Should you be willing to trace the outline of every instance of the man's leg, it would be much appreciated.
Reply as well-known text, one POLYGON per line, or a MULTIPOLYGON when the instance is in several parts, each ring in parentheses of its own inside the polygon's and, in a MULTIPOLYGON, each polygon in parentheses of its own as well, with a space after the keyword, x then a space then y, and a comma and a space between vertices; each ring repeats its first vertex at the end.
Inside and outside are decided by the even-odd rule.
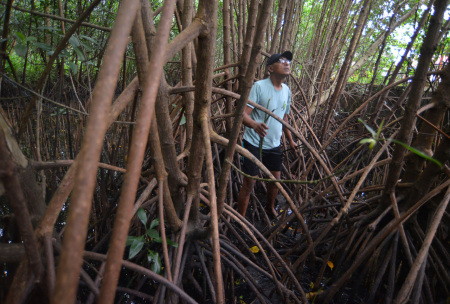
POLYGON ((238 211, 241 215, 245 217, 245 216, 249 201, 251 192, 252 192, 256 181, 255 180, 245 176, 243 178, 243 184, 239 192, 238 197, 238 211))
MULTIPOLYGON (((266 207, 265 207, 267 214, 276 217, 279 215, 275 209, 275 201, 278 193, 278 189, 275 184, 276 183, 268 183, 267 186, 267 200, 266 207)), ((275 179, 280 179, 281 173, 281 171, 272 171, 270 172, 274 175, 275 179)))

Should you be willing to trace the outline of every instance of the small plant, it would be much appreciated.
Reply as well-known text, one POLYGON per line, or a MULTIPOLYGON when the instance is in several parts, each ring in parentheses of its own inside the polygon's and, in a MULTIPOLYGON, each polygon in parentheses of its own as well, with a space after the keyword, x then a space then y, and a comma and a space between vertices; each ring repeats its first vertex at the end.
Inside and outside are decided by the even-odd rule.
MULTIPOLYGON (((381 131, 384 123, 384 121, 381 123, 376 133, 367 123, 362 120, 358 118, 358 121, 362 123, 365 127, 371 134, 373 138, 365 138, 363 139, 358 143, 363 144, 369 144, 369 149, 373 149, 374 146, 380 141, 384 141, 384 139, 380 138, 381 131)), ((403 147, 413 153, 423 158, 436 164, 441 168, 443 167, 442 163, 435 159, 416 149, 404 143, 394 139, 389 140, 403 147)))
MULTIPOLYGON (((75 75, 78 71, 78 64, 81 62, 89 65, 93 65, 93 62, 87 59, 86 56, 95 50, 101 49, 101 45, 99 45, 98 41, 88 36, 75 34, 69 38, 69 43, 66 48, 59 54, 59 58, 66 58, 65 64, 75 75)), ((53 46, 42 42, 38 42, 38 38, 33 36, 25 37, 25 35, 20 32, 14 32, 15 43, 14 48, 15 52, 19 57, 24 58, 28 55, 29 46, 34 49, 41 49, 49 56, 53 55, 54 51, 53 46)), ((50 31, 57 36, 61 37, 65 36, 60 29, 48 26, 41 26, 36 29, 40 31, 50 31)))
MULTIPOLYGON (((162 243, 162 239, 159 233, 155 228, 160 224, 159 218, 156 218, 151 222, 149 227, 144 235, 138 236, 128 236, 126 243, 126 246, 130 246, 129 254, 127 259, 131 259, 134 257, 143 249, 144 245, 150 246, 154 242, 158 243, 162 243)), ((161 260, 158 252, 155 252, 151 249, 147 249, 147 258, 151 266, 152 271, 159 274, 161 271, 161 260)), ((142 224, 146 227, 147 223, 147 215, 144 209, 140 208, 137 211, 138 217, 142 224)), ((174 242, 167 238, 167 244, 168 244, 174 247, 178 247, 178 244, 174 242)))

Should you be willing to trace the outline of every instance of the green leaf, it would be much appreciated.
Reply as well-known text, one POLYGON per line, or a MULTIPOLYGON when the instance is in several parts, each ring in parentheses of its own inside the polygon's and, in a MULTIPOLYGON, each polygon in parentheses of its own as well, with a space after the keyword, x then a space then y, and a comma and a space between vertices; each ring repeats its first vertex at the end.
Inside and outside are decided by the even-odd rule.
POLYGON ((132 244, 133 240, 137 238, 138 237, 132 236, 127 236, 126 245, 126 246, 130 246, 132 244))
POLYGON ((154 272, 159 274, 161 271, 161 260, 159 254, 159 253, 148 250, 148 256, 147 254, 148 260, 151 264, 152 262, 151 270, 154 272))
POLYGON ((371 138, 363 138, 365 139, 361 139, 359 142, 360 145, 368 144, 372 145, 370 144, 373 144, 377 142, 375 139, 371 138))
POLYGON ((16 44, 14 48, 15 51, 17 55, 23 58, 25 58, 27 53, 27 49, 28 49, 26 45, 24 44, 16 44))
POLYGON ((26 38, 25 41, 28 42, 33 43, 37 42, 37 38, 33 36, 30 36, 26 38))
POLYGON ((80 38, 87 40, 91 42, 97 46, 98 46, 98 41, 95 39, 84 35, 80 35, 80 38))
POLYGON ((78 65, 73 62, 66 62, 66 63, 70 69, 71 69, 73 74, 77 74, 78 70, 78 65))
POLYGON ((43 50, 48 52, 53 51, 53 47, 50 45, 45 43, 37 42, 35 44, 36 47, 43 49, 43 50))
POLYGON ((184 125, 186 123, 186 119, 185 115, 183 115, 180 122, 180 125, 184 125))
POLYGON ((377 133, 364 121, 359 118, 358 117, 358 121, 362 123, 365 127, 371 134, 373 138, 377 138, 375 137, 377 133))
POLYGON ((178 248, 178 243, 174 242, 168 238, 166 239, 167 243, 168 244, 174 247, 178 248))
POLYGON ((148 260, 150 263, 154 261, 154 258, 158 256, 158 253, 156 253, 153 251, 149 249, 148 250, 148 254, 147 256, 148 260))
POLYGON ((135 238, 133 241, 132 241, 129 253, 128 259, 132 259, 134 257, 140 252, 144 245, 144 238, 143 236, 135 238))
POLYGON ((373 148, 377 142, 375 139, 371 138, 364 138, 366 139, 362 139, 359 143, 360 144, 367 144, 365 143, 369 144, 369 149, 373 149, 373 148))
POLYGON ((379 137, 381 133, 382 128, 384 124, 384 119, 383 119, 377 131, 376 138, 377 139, 379 139, 379 137))
POLYGON ((425 159, 434 163, 440 167, 440 168, 444 168, 443 167, 442 163, 437 160, 414 148, 408 145, 397 140, 393 139, 392 142, 393 142, 400 145, 413 153, 425 159))
POLYGON ((370 138, 369 138, 365 138, 361 140, 360 139, 359 144, 361 144, 371 143, 374 139, 370 138))
POLYGON ((76 36, 72 36, 69 38, 69 42, 75 49, 75 47, 79 47, 80 46, 80 42, 78 40, 76 36))
POLYGON ((80 42, 81 46, 83 46, 86 50, 87 52, 91 52, 92 50, 92 48, 88 45, 82 42, 80 42))
POLYGON ((144 226, 146 226, 147 220, 147 215, 144 209, 143 208, 139 208, 137 211, 137 213, 138 217, 144 226))
POLYGON ((149 230, 150 229, 152 229, 160 224, 159 218, 154 219, 151 223, 150 226, 149 230))
POLYGON ((68 58, 70 54, 70 53, 65 49, 61 51, 59 55, 59 58, 68 58))
POLYGON ((137 236, 128 236, 126 242, 126 246, 129 246, 136 240, 144 241, 145 239, 145 237, 143 236, 135 237, 137 236))
POLYGON ((83 53, 79 48, 75 47, 74 46, 74 51, 76 52, 78 56, 81 61, 85 61, 85 57, 83 53))
POLYGON ((44 30, 48 30, 57 32, 61 32, 61 30, 57 28, 49 26, 41 26, 36 29, 44 30))
POLYGON ((14 35, 14 36, 23 42, 27 41, 26 40, 26 37, 21 33, 20 32, 16 32, 14 35))
POLYGON ((158 231, 154 229, 148 229, 146 233, 148 236, 156 242, 161 243, 162 241, 161 237, 160 236, 158 231))

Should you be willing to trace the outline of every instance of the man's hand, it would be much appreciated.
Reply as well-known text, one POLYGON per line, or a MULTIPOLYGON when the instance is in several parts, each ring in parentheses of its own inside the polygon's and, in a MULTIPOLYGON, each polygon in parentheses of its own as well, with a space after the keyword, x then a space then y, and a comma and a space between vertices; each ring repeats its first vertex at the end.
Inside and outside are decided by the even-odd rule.
POLYGON ((267 135, 267 131, 268 127, 265 123, 259 123, 255 122, 253 128, 257 134, 261 137, 265 137, 267 135))
POLYGON ((243 124, 247 127, 254 129, 255 132, 262 138, 263 138, 267 135, 267 131, 268 127, 265 123, 259 123, 254 120, 250 117, 251 111, 252 113, 253 108, 249 107, 248 106, 244 112, 243 119, 243 124))
POLYGON ((298 151, 298 146, 294 141, 290 141, 290 143, 289 143, 292 150, 293 150, 294 154, 298 154, 299 150, 298 151))

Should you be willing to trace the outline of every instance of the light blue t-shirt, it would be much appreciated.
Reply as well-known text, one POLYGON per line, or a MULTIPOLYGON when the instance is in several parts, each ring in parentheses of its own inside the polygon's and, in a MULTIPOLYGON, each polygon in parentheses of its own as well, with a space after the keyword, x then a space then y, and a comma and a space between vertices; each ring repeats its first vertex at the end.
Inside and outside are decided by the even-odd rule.
MULTIPOLYGON (((284 114, 289 114, 291 101, 291 93, 289 87, 283 83, 281 91, 276 90, 271 82, 270 78, 268 78, 255 82, 250 92, 249 99, 262 106, 268 109, 283 120, 284 114)), ((283 125, 274 118, 269 116, 268 120, 266 124, 269 128, 263 142, 263 149, 271 149, 280 146, 280 141, 282 133, 282 129, 283 125)), ((245 129, 243 138, 255 147, 259 147, 260 140, 260 136, 251 128, 246 127, 245 129)), ((248 106, 254 109, 249 116, 254 120, 260 123, 265 121, 266 114, 260 110, 256 109, 253 106, 249 105, 248 106)))

